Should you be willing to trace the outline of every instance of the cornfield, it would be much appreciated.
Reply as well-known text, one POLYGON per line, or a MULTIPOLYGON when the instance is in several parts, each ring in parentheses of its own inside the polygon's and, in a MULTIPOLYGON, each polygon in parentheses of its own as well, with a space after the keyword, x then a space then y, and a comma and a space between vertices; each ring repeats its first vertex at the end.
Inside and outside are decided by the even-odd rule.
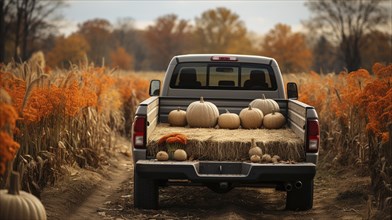
POLYGON ((134 114, 133 110, 139 101, 147 97, 148 80, 140 79, 131 74, 117 74, 103 67, 83 66, 75 66, 70 70, 57 70, 53 71, 43 68, 37 63, 14 64, 14 62, 0 68, 0 96, 0 130, 1 139, 0 146, 0 169, 1 173, 0 188, 5 187, 10 170, 17 170, 21 175, 22 188, 39 197, 42 188, 48 184, 52 184, 62 175, 66 172, 65 165, 77 165, 81 167, 98 168, 113 145, 113 136, 120 134, 128 135, 132 118, 134 114))
POLYGON ((377 205, 382 210, 391 210, 392 204, 392 143, 390 138, 392 130, 392 65, 386 66, 376 62, 372 69, 373 75, 363 68, 352 72, 342 72, 337 75, 333 74, 321 75, 314 72, 307 74, 293 74, 284 76, 286 81, 295 81, 299 86, 300 100, 315 107, 319 115, 321 127, 322 154, 326 154, 326 158, 333 161, 337 165, 369 168, 372 183, 371 187, 374 193, 377 205))
MULTIPOLYGON (((114 136, 120 134, 128 137, 135 109, 139 102, 147 97, 148 80, 136 74, 120 73, 106 68, 84 65, 74 66, 69 70, 49 70, 38 63, 12 64, 0 66, 0 189, 5 187, 10 169, 17 170, 22 176, 23 189, 38 195, 45 185, 53 183, 66 172, 65 165, 75 165, 96 168, 102 164, 113 146, 114 136)), ((318 113, 321 126, 322 154, 339 166, 359 166, 369 169, 372 181, 372 187, 378 207, 383 210, 390 210, 392 203, 392 146, 391 142, 392 102, 392 65, 385 66, 376 62, 371 73, 363 69, 348 73, 320 75, 314 72, 299 74, 285 74, 285 82, 292 81, 298 83, 300 100, 315 107, 318 113)), ((154 74, 154 78, 161 78, 163 74, 154 74)))

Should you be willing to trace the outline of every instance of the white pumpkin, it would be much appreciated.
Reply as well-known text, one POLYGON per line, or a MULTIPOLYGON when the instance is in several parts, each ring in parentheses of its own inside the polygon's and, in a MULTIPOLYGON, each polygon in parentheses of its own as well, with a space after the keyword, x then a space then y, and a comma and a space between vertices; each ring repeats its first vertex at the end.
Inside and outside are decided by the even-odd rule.
POLYGON ((260 157, 263 155, 262 152, 261 148, 256 145, 254 138, 252 138, 251 141, 251 147, 249 151, 249 156, 252 157, 254 155, 256 155, 260 157))
POLYGON ((156 156, 156 159, 159 161, 167 161, 169 158, 168 152, 167 154, 165 151, 159 151, 156 156))
POLYGON ((254 163, 260 163, 261 161, 261 160, 260 156, 256 155, 252 155, 250 158, 251 162, 254 163))
POLYGON ((270 113, 275 110, 275 111, 279 111, 280 108, 279 107, 278 103, 272 99, 266 99, 264 94, 262 94, 262 99, 257 99, 253 100, 250 104, 253 108, 257 108, 261 110, 262 111, 264 115, 266 115, 270 113))
POLYGON ((179 106, 176 110, 172 110, 169 114, 168 117, 168 121, 171 126, 174 126, 183 127, 187 125, 186 114, 186 112, 185 111, 180 109, 180 107, 179 106))
POLYGON ((263 112, 256 108, 252 108, 249 104, 249 107, 247 108, 242 109, 239 115, 241 123, 242 128, 247 129, 253 129, 261 127, 263 120, 263 112))
POLYGON ((174 160, 179 161, 183 161, 187 160, 187 155, 186 151, 181 149, 177 149, 177 151, 176 149, 173 155, 174 160))
POLYGON ((264 154, 261 158, 261 162, 270 163, 272 162, 272 157, 268 154, 264 154))
POLYGON ((34 219, 39 219, 46 220, 47 218, 45 209, 43 205, 40 200, 31 194, 24 191, 19 190, 19 174, 13 171, 11 175, 10 187, 9 190, 0 190, 0 219, 7 219, 11 220, 16 219, 27 219, 25 220, 34 219))
POLYGON ((279 112, 277 112, 273 111, 272 113, 265 115, 264 119, 263 120, 263 124, 265 128, 270 129, 278 129, 282 127, 285 124, 286 120, 284 116, 279 112))
POLYGON ((199 101, 192 102, 188 107, 186 111, 186 118, 189 126, 192 127, 206 128, 215 127, 217 123, 219 115, 219 113, 218 109, 214 104, 210 102, 204 101, 203 97, 201 97, 199 101))
POLYGON ((226 113, 221 114, 218 118, 218 124, 220 128, 225 129, 236 129, 240 127, 240 119, 238 115, 234 113, 230 113, 226 108, 226 113))

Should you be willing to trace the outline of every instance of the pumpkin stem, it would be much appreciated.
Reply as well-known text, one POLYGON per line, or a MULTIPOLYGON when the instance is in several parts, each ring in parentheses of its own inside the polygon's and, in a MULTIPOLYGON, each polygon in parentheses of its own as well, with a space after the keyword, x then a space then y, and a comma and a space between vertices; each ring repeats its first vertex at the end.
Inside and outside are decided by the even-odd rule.
POLYGON ((248 109, 251 110, 252 110, 252 108, 250 104, 248 109))
POLYGON ((226 113, 230 113, 227 108, 226 110, 225 108, 226 112, 226 113))
POLYGON ((178 106, 177 111, 180 111, 182 109, 179 107, 178 106))
POLYGON ((276 110, 275 106, 273 106, 272 111, 272 115, 275 115, 276 110))
POLYGON ((15 195, 19 195, 20 186, 19 185, 19 173, 14 171, 11 172, 10 181, 10 186, 8 192, 8 194, 15 195))
POLYGON ((262 95, 262 99, 266 99, 265 95, 263 93, 262 95))
POLYGON ((204 103, 204 99, 201 95, 200 99, 200 103, 204 103))
POLYGON ((251 140, 251 148, 257 147, 255 145, 255 139, 253 137, 251 140))

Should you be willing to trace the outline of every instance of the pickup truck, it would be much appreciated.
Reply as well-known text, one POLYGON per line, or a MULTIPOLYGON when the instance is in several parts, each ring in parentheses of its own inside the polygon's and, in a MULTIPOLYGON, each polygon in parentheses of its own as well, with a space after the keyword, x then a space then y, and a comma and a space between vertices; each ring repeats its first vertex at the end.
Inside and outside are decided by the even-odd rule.
POLYGON ((190 54, 174 56, 168 66, 162 83, 158 80, 151 80, 150 85, 150 97, 138 106, 132 127, 132 141, 134 168, 134 207, 145 209, 159 209, 159 187, 183 185, 188 186, 205 186, 219 193, 224 193, 235 187, 273 187, 277 190, 286 191, 286 209, 297 211, 312 209, 313 203, 313 180, 316 173, 319 145, 319 126, 317 113, 313 107, 298 101, 297 85, 291 82, 287 83, 286 91, 279 67, 275 59, 261 56, 226 54, 190 54), (239 161, 219 160, 157 161, 155 155, 148 150, 150 138, 160 124, 167 124, 169 112, 180 107, 184 108, 201 97, 216 105, 221 115, 226 109, 237 114, 253 100, 261 97, 261 93, 279 103, 280 111, 286 118, 286 126, 301 142, 301 159, 295 163, 252 163, 248 160, 239 161))

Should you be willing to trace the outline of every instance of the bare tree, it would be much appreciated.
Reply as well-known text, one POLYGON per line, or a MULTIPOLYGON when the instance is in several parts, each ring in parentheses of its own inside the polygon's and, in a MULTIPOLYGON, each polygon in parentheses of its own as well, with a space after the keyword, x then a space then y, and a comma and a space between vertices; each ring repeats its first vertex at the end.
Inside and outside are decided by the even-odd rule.
POLYGON ((361 40, 365 34, 386 24, 388 20, 388 12, 385 4, 388 0, 321 0, 315 1, 309 0, 305 5, 309 8, 313 16, 309 20, 306 24, 311 28, 311 30, 319 31, 327 37, 328 37, 331 42, 335 42, 339 47, 344 59, 347 70, 352 71, 358 69, 361 65, 361 60, 360 49, 363 45, 361 40))
POLYGON ((10 8, 12 1, 8 0, 0 0, 0 63, 3 62, 5 62, 6 55, 5 50, 6 43, 6 39, 9 34, 9 29, 7 23, 7 21, 10 15, 10 8))
POLYGON ((34 42, 37 38, 42 38, 44 30, 47 30, 55 25, 51 23, 57 18, 52 15, 55 15, 55 11, 64 5, 64 0, 49 1, 35 0, 0 0, 0 62, 4 62, 6 59, 6 49, 5 45, 8 43, 12 43, 13 49, 13 55, 16 61, 17 60, 22 57, 22 60, 26 60, 31 52, 29 50, 34 42))

